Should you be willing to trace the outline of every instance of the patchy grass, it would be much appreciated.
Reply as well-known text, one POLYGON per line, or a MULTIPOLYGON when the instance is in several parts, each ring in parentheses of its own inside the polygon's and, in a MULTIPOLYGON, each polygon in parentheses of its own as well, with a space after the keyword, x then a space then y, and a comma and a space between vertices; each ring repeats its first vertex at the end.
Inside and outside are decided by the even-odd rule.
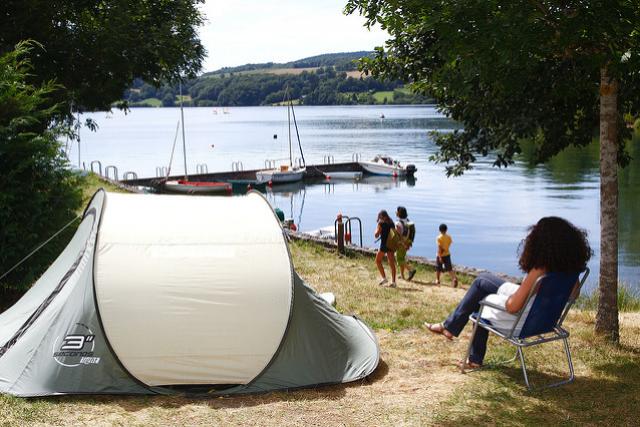
POLYGON ((160 107, 162 106, 162 102, 160 99, 151 97, 153 98, 147 98, 143 100, 131 103, 130 106, 133 107, 160 107))
MULTIPOLYGON (((0 396, 0 425, 130 425, 134 426, 161 425, 455 425, 473 424, 487 425, 637 425, 637 415, 640 411, 640 313, 621 314, 621 344, 616 346, 603 342, 593 334, 593 311, 574 311, 565 324, 571 332, 571 344, 577 378, 574 384, 538 393, 527 393, 517 364, 463 375, 453 365, 464 354, 470 333, 468 327, 459 339, 449 342, 420 328, 422 321, 440 321, 464 294, 464 289, 433 285, 434 271, 421 267, 412 283, 400 280, 398 289, 378 287, 377 272, 371 258, 359 255, 339 257, 328 249, 306 242, 291 242, 290 247, 297 272, 317 290, 335 292, 339 311, 357 314, 375 328, 382 350, 380 366, 367 380, 355 383, 293 392, 222 398, 83 396, 25 399, 0 396)), ((533 383, 554 379, 563 372, 563 354, 559 345, 552 343, 526 353, 533 383)), ((512 356, 512 349, 491 339, 488 362, 512 356)), ((462 282, 467 285, 471 278, 462 276, 462 282)))
POLYGON ((123 193, 127 191, 121 188, 102 178, 98 175, 93 173, 88 173, 83 179, 82 185, 83 187, 83 200, 82 205, 79 211, 80 214, 85 208, 88 202, 98 189, 103 188, 107 191, 112 192, 119 192, 123 193))
POLYGON ((385 97, 388 103, 392 103, 394 98, 394 92, 392 91, 378 91, 373 94, 373 96, 377 103, 383 104, 385 97))
MULTIPOLYGON (((330 253, 329 249, 307 242, 295 242, 291 246, 292 253, 296 270, 300 275, 320 292, 333 292, 337 298, 337 307, 340 312, 358 314, 375 329, 399 330, 420 327, 425 321, 444 317, 454 307, 458 300, 458 293, 448 292, 448 287, 435 286, 435 270, 421 265, 417 265, 417 274, 412 282, 398 280, 398 289, 378 286, 379 277, 372 258, 356 254, 336 260, 336 255, 330 253)), ((462 285, 470 283, 472 277, 460 275, 459 280, 462 285)), ((389 270, 385 263, 388 278, 390 278, 389 270)))
MULTIPOLYGON (((629 285, 625 283, 620 283, 618 287, 618 298, 617 302, 619 312, 636 312, 640 311, 640 293, 629 285)), ((596 310, 597 308, 599 297, 597 290, 592 292, 592 293, 580 296, 576 303, 577 307, 584 310, 596 310)))

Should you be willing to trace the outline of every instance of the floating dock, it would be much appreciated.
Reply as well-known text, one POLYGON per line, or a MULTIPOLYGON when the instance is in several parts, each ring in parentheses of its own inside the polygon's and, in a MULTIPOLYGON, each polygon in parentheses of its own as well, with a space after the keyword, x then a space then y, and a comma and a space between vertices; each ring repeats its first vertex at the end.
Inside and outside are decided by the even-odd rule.
MULTIPOLYGON (((325 179, 324 173, 332 174, 330 172, 345 171, 363 172, 364 170, 358 162, 348 162, 346 163, 335 163, 316 165, 307 165, 303 181, 316 181, 319 179, 325 179)), ((256 174, 260 169, 254 170, 240 170, 224 172, 189 174, 189 181, 221 181, 244 180, 256 180, 256 174)), ((163 177, 124 179, 120 180, 121 183, 130 186, 141 186, 146 187, 159 188, 167 178, 163 177)), ((174 175, 168 177, 169 180, 178 180, 183 178, 183 175, 174 175)))

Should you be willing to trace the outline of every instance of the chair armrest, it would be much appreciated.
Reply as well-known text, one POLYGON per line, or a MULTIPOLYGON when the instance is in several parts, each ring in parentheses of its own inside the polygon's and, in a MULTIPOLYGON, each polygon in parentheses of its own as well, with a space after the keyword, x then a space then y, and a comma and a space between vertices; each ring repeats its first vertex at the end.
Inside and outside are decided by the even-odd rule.
POLYGON ((482 306, 486 306, 489 307, 502 311, 507 311, 506 307, 484 300, 483 300, 478 303, 482 306))

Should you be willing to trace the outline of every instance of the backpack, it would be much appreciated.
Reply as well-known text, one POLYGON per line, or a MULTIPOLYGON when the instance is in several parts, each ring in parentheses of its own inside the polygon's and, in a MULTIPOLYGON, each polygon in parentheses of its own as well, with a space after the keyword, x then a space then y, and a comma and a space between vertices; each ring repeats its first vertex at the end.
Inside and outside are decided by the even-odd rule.
POLYGON ((402 236, 394 229, 396 228, 391 228, 388 235, 387 239, 386 244, 387 249, 391 251, 397 251, 401 245, 402 243, 402 236))
POLYGON ((403 230, 403 234, 402 235, 406 242, 412 244, 415 238, 416 228, 415 230, 415 225, 413 222, 406 220, 408 221, 402 221, 403 230))

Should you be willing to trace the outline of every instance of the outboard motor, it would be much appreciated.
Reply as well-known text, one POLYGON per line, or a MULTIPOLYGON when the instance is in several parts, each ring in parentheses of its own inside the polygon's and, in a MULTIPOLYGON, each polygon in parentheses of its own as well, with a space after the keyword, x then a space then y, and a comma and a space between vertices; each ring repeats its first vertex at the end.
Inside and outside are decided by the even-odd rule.
POLYGON ((417 170, 416 166, 412 164, 410 164, 406 166, 406 172, 408 176, 413 176, 417 170))

